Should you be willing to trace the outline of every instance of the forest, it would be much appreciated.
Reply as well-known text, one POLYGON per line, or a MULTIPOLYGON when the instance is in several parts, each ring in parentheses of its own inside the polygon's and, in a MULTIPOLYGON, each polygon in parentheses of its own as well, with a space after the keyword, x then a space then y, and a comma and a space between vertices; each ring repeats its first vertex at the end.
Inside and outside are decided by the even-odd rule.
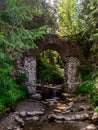
MULTIPOLYGON (((24 83, 27 79, 26 75, 24 73, 17 76, 16 69, 16 64, 15 57, 20 58, 23 56, 23 52, 33 48, 37 48, 36 41, 44 39, 48 36, 50 37, 56 35, 61 39, 69 43, 78 45, 80 49, 80 57, 85 65, 81 65, 77 67, 81 74, 82 82, 78 88, 76 93, 83 95, 89 95, 90 102, 94 107, 94 108, 98 113, 98 17, 97 19, 98 13, 98 0, 0 0, 0 115, 2 115, 17 105, 18 102, 27 98, 30 96, 27 87, 24 83)), ((37 73, 38 79, 37 83, 50 84, 58 84, 63 83, 64 79, 63 64, 59 54, 53 50, 47 50, 40 54, 38 61, 37 73)))

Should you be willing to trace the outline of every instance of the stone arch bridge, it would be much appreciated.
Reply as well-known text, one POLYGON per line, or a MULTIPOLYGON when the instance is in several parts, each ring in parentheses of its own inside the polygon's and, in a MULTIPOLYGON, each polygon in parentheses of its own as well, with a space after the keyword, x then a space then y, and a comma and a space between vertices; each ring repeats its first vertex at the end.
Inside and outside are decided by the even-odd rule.
POLYGON ((55 38, 46 38, 42 40, 37 41, 36 45, 37 43, 38 48, 34 49, 31 49, 24 53, 24 57, 23 64, 20 68, 26 73, 28 80, 27 85, 30 93, 34 93, 36 90, 36 85, 37 77, 36 73, 37 59, 39 57, 40 53, 44 51, 44 50, 51 49, 57 51, 61 57, 62 61, 64 65, 64 79, 65 91, 68 93, 73 93, 77 90, 76 89, 80 83, 80 76, 78 70, 77 72, 77 67, 80 63, 79 58, 79 51, 78 46, 74 45, 76 44, 71 44, 66 42, 62 40, 57 37, 53 37, 55 38))

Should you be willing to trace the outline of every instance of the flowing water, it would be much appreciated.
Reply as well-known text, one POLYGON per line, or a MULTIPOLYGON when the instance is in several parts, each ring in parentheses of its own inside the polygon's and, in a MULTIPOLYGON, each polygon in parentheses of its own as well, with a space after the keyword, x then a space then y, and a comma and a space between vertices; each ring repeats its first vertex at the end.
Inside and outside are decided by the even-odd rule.
MULTIPOLYGON (((46 114, 44 116, 40 117, 40 119, 36 121, 32 120, 29 120, 25 122, 25 126, 23 130, 80 130, 76 127, 77 125, 75 123, 71 122, 64 122, 60 121, 56 122, 53 120, 47 120, 48 115, 51 113, 56 106, 54 105, 50 106, 44 105, 45 111, 46 114)), ((57 96, 55 92, 54 91, 54 95, 53 98, 57 98, 57 96)))
MULTIPOLYGON (((80 100, 81 102, 76 102, 76 103, 73 103, 73 101, 79 101, 77 100, 76 99, 74 100, 74 98, 70 97, 70 98, 68 98, 68 101, 66 100, 67 102, 65 102, 65 100, 64 101, 62 100, 58 97, 57 92, 55 90, 52 93, 51 97, 52 99, 47 99, 41 102, 41 104, 45 110, 45 114, 41 116, 39 116, 39 119, 35 121, 34 119, 28 120, 25 121, 25 126, 24 127, 23 130, 84 130, 85 129, 85 130, 97 130, 97 129, 87 129, 86 127, 91 124, 89 124, 90 122, 89 122, 89 119, 87 121, 85 117, 84 120, 83 119, 81 120, 81 119, 80 120, 77 120, 77 118, 75 118, 75 120, 72 119, 71 117, 73 114, 79 116, 79 115, 77 115, 77 111, 78 111, 78 114, 81 113, 81 111, 80 110, 78 111, 79 108, 79 106, 82 106, 82 112, 85 112, 83 108, 86 108, 86 111, 87 109, 86 106, 88 105, 86 104, 85 100, 80 100), (54 110, 57 110, 57 109, 60 110, 60 113, 62 114, 62 117, 63 115, 66 117, 68 116, 70 117, 70 120, 63 120, 59 118, 56 118, 54 119, 54 118, 49 118, 49 116, 51 116, 51 114, 55 114, 57 116, 58 114, 57 114, 58 112, 54 111, 54 110), (68 110, 67 110, 66 112, 68 112, 68 114, 66 115, 66 114, 64 115, 64 113, 63 113, 64 111, 61 109, 60 108, 66 107, 66 108, 64 108, 65 109, 67 108, 68 110), (68 108, 69 105, 72 105, 71 108, 68 108), (71 113, 71 110, 72 110, 72 113, 71 113), (70 112, 67 111, 69 110, 70 112), (57 101, 55 102, 55 101, 57 101), (49 103, 47 104, 47 103, 49 103), (83 106, 84 105, 84 107, 83 106), (74 106, 72 107, 72 106, 74 106), (84 101, 84 102, 83 101, 84 101), (58 107, 59 106, 59 107, 58 107)), ((35 116, 35 120, 37 116, 35 116)), ((36 107, 34 106, 34 108, 36 107)), ((88 113, 88 111, 87 112, 88 113)), ((68 118, 69 119, 69 118, 68 118)))
POLYGON ((67 123, 61 122, 63 123, 57 122, 59 123, 53 122, 49 122, 51 123, 47 122, 47 121, 40 125, 39 124, 39 123, 35 121, 35 122, 31 120, 32 121, 29 121, 27 122, 25 127, 24 130, 79 130, 75 125, 71 125, 71 122, 70 124, 68 123, 67 123))

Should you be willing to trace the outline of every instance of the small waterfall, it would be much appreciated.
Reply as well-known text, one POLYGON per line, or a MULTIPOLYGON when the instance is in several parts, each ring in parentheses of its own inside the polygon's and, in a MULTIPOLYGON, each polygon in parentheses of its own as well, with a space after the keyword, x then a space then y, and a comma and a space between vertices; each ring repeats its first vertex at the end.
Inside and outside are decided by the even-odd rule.
POLYGON ((59 97, 57 95, 57 91, 54 89, 52 92, 52 98, 55 99, 59 99, 59 97))

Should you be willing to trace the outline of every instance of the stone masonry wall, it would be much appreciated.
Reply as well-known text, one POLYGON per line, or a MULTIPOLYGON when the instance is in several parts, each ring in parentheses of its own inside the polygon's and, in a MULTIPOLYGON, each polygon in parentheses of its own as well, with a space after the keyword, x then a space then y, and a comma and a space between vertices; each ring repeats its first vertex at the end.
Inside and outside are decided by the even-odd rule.
POLYGON ((67 59, 65 59, 64 66, 64 88, 65 92, 68 92, 68 88, 67 85, 68 87, 67 82, 67 73, 68 69, 66 68, 68 68, 68 64, 67 59))
POLYGON ((29 93, 34 94, 36 90, 36 79, 37 81, 36 76, 36 58, 29 56, 31 57, 25 57, 24 62, 24 66, 26 75, 28 79, 27 85, 28 87, 29 93))
POLYGON ((76 90, 78 86, 81 82, 81 78, 79 72, 77 71, 77 67, 80 63, 78 59, 74 57, 69 57, 68 61, 67 62, 67 89, 68 93, 74 93, 76 90))

